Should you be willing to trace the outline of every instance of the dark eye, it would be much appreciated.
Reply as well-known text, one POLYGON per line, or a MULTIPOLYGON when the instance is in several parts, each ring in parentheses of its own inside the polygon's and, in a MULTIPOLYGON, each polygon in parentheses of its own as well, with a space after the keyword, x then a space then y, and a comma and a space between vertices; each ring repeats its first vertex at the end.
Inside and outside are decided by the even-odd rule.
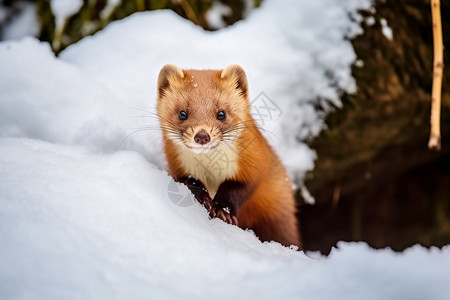
POLYGON ((179 115, 179 119, 183 121, 188 119, 188 115, 187 112, 183 111, 180 111, 179 115))
POLYGON ((226 115, 224 111, 220 111, 217 115, 217 119, 223 121, 226 119, 226 115))

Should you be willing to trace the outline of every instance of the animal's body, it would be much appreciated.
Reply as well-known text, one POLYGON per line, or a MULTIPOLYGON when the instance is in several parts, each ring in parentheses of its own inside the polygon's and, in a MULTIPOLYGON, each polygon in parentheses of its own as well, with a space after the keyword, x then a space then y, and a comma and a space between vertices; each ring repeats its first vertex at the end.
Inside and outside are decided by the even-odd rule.
POLYGON ((261 240, 266 241, 274 240, 286 245, 300 245, 295 202, 290 181, 283 165, 258 128, 251 115, 248 97, 248 85, 245 73, 239 65, 232 65, 222 70, 182 70, 174 65, 165 65, 160 73, 158 80, 158 98, 157 111, 163 135, 164 152, 167 160, 169 174, 176 180, 184 183, 189 187, 200 203, 204 205, 212 217, 217 217, 228 223, 252 229, 261 240))

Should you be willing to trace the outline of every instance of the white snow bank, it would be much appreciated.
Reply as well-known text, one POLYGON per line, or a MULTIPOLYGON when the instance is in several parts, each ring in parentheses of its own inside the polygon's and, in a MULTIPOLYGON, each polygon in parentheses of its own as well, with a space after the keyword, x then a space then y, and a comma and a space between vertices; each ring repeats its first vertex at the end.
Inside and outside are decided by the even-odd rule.
POLYGON ((112 151, 119 150, 120 145, 127 133, 127 129, 123 122, 128 114, 134 113, 122 106, 115 96, 108 90, 94 82, 77 67, 61 61, 54 56, 48 44, 39 42, 31 37, 18 42, 8 42, 0 43, 0 103, 0 136, 29 137, 54 142, 68 144, 81 144, 103 151, 112 151))
POLYGON ((313 259, 275 243, 260 243, 253 234, 215 219, 209 221, 206 211, 197 203, 184 207, 174 205, 168 193, 170 178, 167 174, 146 161, 143 156, 135 152, 118 152, 114 154, 98 154, 86 148, 57 145, 29 139, 0 139, 0 299, 253 299, 349 299, 450 299, 450 289, 447 283, 450 273, 450 248, 426 250, 420 247, 414 247, 399 255, 389 250, 376 251, 361 243, 340 243, 328 258, 313 259))

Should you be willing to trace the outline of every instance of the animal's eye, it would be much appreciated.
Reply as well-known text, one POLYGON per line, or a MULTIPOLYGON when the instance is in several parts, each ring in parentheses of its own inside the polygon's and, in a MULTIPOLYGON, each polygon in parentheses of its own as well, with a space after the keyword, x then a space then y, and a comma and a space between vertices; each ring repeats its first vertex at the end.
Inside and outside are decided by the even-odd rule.
POLYGON ((226 119, 226 115, 224 111, 219 111, 217 115, 217 119, 223 121, 226 119))
POLYGON ((186 112, 182 110, 183 111, 180 111, 179 115, 179 119, 183 121, 188 119, 188 115, 187 112, 186 112))

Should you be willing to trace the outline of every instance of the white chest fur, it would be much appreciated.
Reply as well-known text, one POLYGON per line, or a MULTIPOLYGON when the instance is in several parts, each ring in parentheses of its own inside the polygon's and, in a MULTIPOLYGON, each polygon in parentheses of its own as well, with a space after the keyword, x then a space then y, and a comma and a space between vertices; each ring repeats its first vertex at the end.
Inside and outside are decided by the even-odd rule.
POLYGON ((233 146, 222 145, 205 153, 196 153, 184 147, 178 147, 180 160, 183 167, 191 176, 200 180, 206 187, 211 198, 214 198, 221 183, 228 179, 232 179, 236 173, 238 168, 237 162, 238 154, 233 146))

